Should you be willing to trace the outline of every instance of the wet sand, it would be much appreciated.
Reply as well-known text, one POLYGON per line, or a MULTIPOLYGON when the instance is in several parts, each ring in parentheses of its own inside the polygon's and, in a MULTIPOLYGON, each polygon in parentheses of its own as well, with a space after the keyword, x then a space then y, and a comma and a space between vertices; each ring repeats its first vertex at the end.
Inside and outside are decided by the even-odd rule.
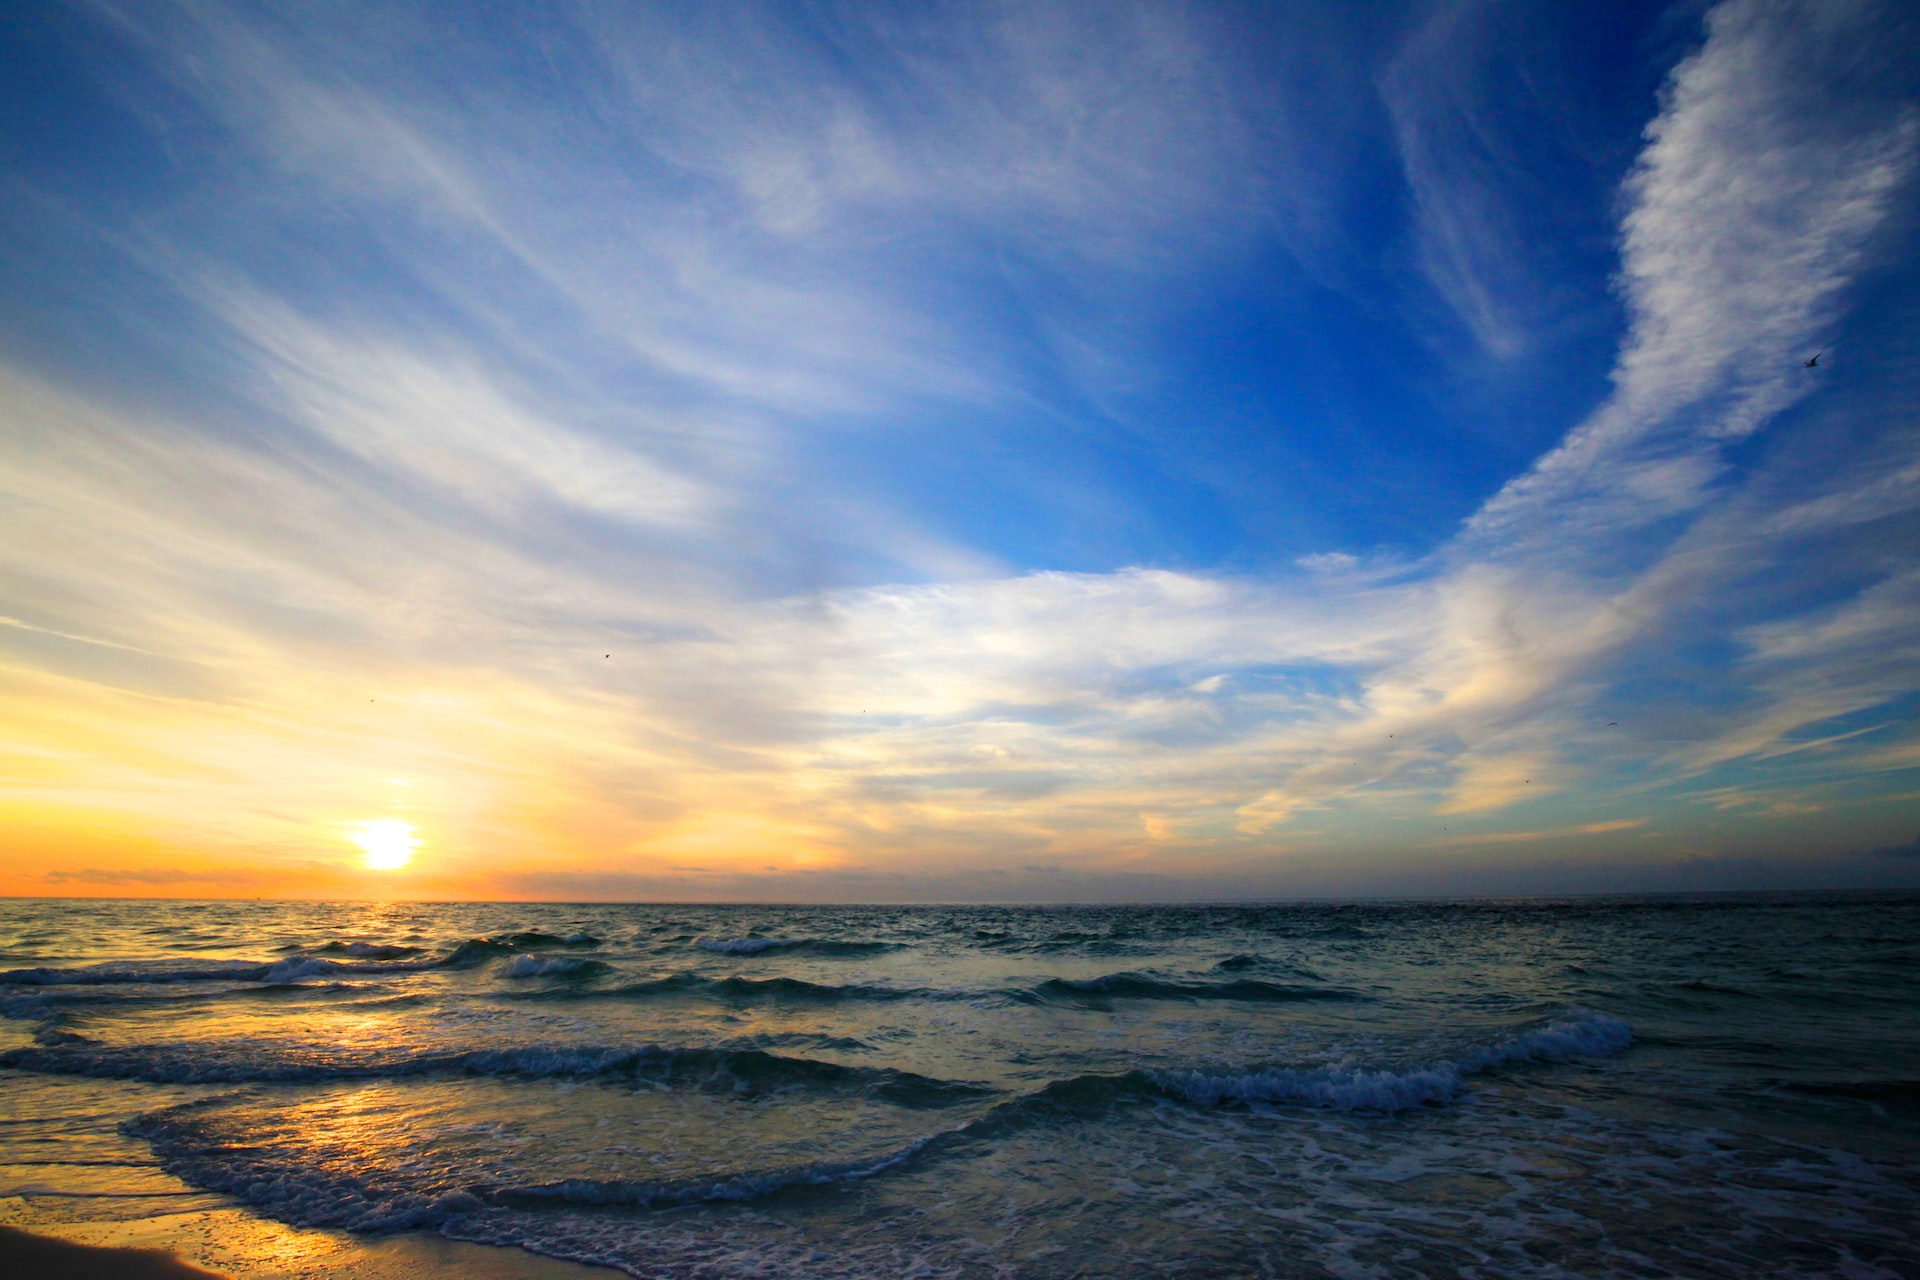
POLYGON ((35 1211, 19 1197, 0 1197, 0 1226, 0 1275, 45 1280, 626 1280, 623 1272, 548 1259, 518 1250, 454 1242, 423 1234, 361 1239, 344 1233, 295 1229, 232 1207, 126 1220, 64 1220, 35 1211), (24 1217, 32 1230, 19 1228, 24 1217))
POLYGON ((0 1227, 0 1272, 14 1276, 30 1276, 42 1280, 216 1280, 216 1274, 184 1263, 170 1253, 159 1250, 114 1249, 76 1244, 49 1236, 38 1236, 12 1228, 0 1227))

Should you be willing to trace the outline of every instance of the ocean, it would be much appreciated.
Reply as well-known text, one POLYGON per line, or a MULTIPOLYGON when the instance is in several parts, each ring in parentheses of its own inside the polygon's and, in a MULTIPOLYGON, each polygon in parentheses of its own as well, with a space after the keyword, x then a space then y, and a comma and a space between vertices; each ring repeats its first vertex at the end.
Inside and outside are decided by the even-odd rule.
POLYGON ((1920 894, 1880 894, 1141 907, 905 907, 4 901, 0 912, 0 1196, 110 1216, 177 1211, 181 1192, 290 1224, 365 1233, 425 1232, 664 1277, 1920 1277, 1920 894))

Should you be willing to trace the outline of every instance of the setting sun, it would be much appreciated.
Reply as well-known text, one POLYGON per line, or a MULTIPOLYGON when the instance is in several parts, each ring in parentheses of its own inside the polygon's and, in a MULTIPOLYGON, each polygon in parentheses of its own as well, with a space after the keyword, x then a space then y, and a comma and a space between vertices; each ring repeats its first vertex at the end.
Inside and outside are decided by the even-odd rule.
POLYGON ((355 824, 352 839, 364 850, 363 859, 367 868, 386 871, 397 870, 406 866, 419 842, 410 824, 394 819, 382 819, 355 824))

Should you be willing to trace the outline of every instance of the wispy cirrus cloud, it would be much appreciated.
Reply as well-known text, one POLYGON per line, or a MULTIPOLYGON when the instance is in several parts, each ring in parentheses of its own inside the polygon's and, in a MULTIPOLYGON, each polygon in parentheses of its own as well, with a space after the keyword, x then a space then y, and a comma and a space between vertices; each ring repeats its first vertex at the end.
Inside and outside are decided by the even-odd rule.
POLYGON ((1708 40, 1671 76, 1664 108, 1647 129, 1647 145, 1626 184, 1620 279, 1632 317, 1615 369, 1613 394, 1593 416, 1486 504, 1468 523, 1467 538, 1523 547, 1544 534, 1549 549, 1564 555, 1585 539, 1616 548, 1633 529, 1698 508, 1725 467, 1719 451, 1808 394, 1816 383, 1801 362, 1816 354, 1873 236, 1911 172, 1920 120, 1911 104, 1897 104, 1886 115, 1838 106, 1835 87, 1855 55, 1864 25, 1799 7, 1728 2, 1708 14, 1708 40))
POLYGON ((1574 837, 1605 835, 1635 829, 1645 825, 1644 819, 1617 819, 1552 829, 1492 832, 1438 841, 1429 841, 1430 845, 1438 847, 1497 844, 1520 844, 1574 837))

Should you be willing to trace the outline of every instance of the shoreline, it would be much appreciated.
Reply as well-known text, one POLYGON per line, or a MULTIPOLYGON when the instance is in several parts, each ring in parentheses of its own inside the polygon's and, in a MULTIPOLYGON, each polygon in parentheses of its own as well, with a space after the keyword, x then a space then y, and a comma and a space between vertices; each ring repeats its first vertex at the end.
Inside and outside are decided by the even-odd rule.
POLYGON ((26 1202, 37 1197, 15 1195, 0 1197, 0 1274, 42 1277, 46 1280, 628 1280, 626 1272, 554 1259, 515 1248, 454 1241, 421 1232, 375 1237, 290 1227, 235 1206, 140 1218, 83 1220, 38 1213, 26 1202))

